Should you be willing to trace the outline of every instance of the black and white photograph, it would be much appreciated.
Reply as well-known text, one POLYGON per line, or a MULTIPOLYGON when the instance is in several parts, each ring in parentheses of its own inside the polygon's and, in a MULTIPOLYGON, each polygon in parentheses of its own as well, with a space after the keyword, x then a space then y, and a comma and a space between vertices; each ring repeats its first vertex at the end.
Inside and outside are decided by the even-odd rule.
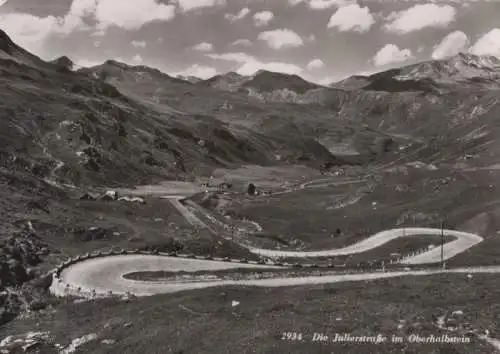
POLYGON ((213 354, 394 354, 500 354, 500 60, 500 0, 0 0, 0 354, 213 354))

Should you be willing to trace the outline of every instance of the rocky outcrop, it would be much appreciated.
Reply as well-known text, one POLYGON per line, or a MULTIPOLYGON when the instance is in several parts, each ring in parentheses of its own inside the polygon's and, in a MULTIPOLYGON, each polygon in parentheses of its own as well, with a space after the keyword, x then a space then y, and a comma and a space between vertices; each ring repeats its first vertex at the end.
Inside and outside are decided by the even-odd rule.
MULTIPOLYGON (((45 306, 43 301, 36 300, 39 288, 24 289, 25 285, 37 276, 36 268, 49 251, 47 245, 39 241, 36 235, 32 232, 28 231, 24 231, 3 241, 0 248, 0 325, 13 319, 20 311, 38 309, 45 306)), ((39 281, 38 285, 42 285, 39 281)))
POLYGON ((36 235, 32 233, 26 232, 23 234, 13 236, 4 241, 0 249, 0 286, 4 288, 8 286, 19 286, 25 282, 33 278, 34 274, 31 269, 40 263, 43 256, 47 254, 48 250, 47 246, 36 239, 36 235))
POLYGON ((73 70, 74 69, 74 65, 73 61, 66 56, 62 56, 50 62, 53 64, 57 66, 61 69, 69 70, 73 70))

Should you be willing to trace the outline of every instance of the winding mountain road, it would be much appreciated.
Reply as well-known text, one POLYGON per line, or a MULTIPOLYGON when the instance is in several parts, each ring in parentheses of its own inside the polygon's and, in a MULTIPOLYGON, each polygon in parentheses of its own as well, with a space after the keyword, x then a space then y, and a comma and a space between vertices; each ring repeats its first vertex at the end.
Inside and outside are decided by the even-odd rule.
MULTIPOLYGON (((248 286, 271 287, 291 286, 371 280, 404 276, 420 276, 448 273, 500 273, 500 266, 464 268, 382 272, 342 274, 331 274, 315 276, 287 277, 276 277, 265 279, 233 280, 202 279, 195 281, 141 281, 124 278, 125 274, 136 272, 157 271, 161 270, 193 272, 198 271, 213 271, 217 270, 250 268, 259 269, 281 269, 277 266, 242 264, 192 259, 184 259, 173 257, 149 255, 124 255, 90 259, 79 262, 63 270, 60 276, 63 283, 70 284, 76 287, 80 287, 82 292, 89 292, 93 290, 98 294, 105 294, 110 291, 116 295, 129 293, 139 296, 148 296, 161 293, 168 293, 219 286, 235 285, 248 286)), ((53 283, 51 290, 56 296, 64 296, 64 290, 53 283)))
MULTIPOLYGON (((318 251, 282 251, 269 249, 249 248, 252 253, 269 257, 285 257, 304 258, 325 257, 347 255, 369 251, 395 239, 403 237, 408 237, 424 235, 440 235, 441 229, 425 228, 416 228, 401 228, 382 231, 370 237, 352 245, 342 248, 318 251)), ((444 260, 448 259, 458 254, 483 241, 483 238, 474 234, 453 230, 443 230, 444 236, 451 236, 456 238, 456 240, 446 243, 443 248, 443 256, 444 260)), ((441 259, 441 248, 435 248, 405 260, 405 264, 422 264, 439 262, 441 259)))
MULTIPOLYGON (((395 239, 415 236, 430 235, 441 235, 441 229, 412 227, 414 228, 399 228, 382 231, 375 234, 359 242, 346 247, 319 251, 285 251, 270 249, 255 248, 244 244, 239 245, 246 248, 251 252, 258 255, 266 257, 314 258, 321 257, 330 257, 348 255, 365 252, 374 249, 395 239)), ((455 240, 445 243, 443 250, 443 259, 447 260, 483 241, 482 237, 471 233, 454 230, 449 230, 445 229, 442 233, 446 236, 453 236, 455 240)), ((404 264, 424 264, 435 263, 441 261, 441 248, 437 247, 404 260, 404 264)), ((183 204, 177 199, 173 199, 169 197, 165 197, 174 205, 189 222, 195 226, 208 226, 183 204)), ((201 211, 202 207, 197 207, 197 210, 201 211)), ((194 203, 188 202, 189 206, 194 203)))
MULTIPOLYGON (((324 275, 319 276, 285 277, 276 276, 268 279, 232 280, 213 280, 161 281, 141 281, 128 279, 124 277, 128 273, 151 271, 187 272, 250 268, 259 269, 287 269, 279 266, 236 263, 217 261, 179 258, 159 255, 123 255, 87 259, 73 264, 63 269, 59 277, 59 283, 55 278, 50 289, 56 296, 65 296, 64 290, 60 284, 69 284, 80 289, 82 293, 93 291, 101 295, 110 291, 116 294, 130 293, 139 296, 146 296, 161 293, 166 293, 217 286, 232 285, 260 286, 269 287, 332 283, 350 281, 358 281, 410 275, 428 275, 444 273, 469 273, 476 272, 493 273, 500 272, 500 267, 484 267, 468 268, 403 271, 324 275)), ((440 234, 441 229, 419 228, 387 230, 376 234, 369 238, 345 248, 325 251, 307 252, 297 252, 251 249, 252 252, 272 256, 305 257, 312 257, 359 253, 375 248, 398 237, 409 237, 413 235, 423 235, 440 234)), ((473 234, 452 230, 444 230, 445 235, 456 237, 456 240, 446 244, 446 259, 466 250, 482 241, 481 237, 473 234)), ((408 259, 404 263, 411 264, 424 264, 439 261, 441 249, 437 248, 408 259)))
MULTIPOLYGON (((298 276, 285 276, 275 273, 272 278, 260 279, 241 279, 241 277, 217 278, 216 272, 202 279, 189 277, 181 281, 139 281, 126 278, 126 274, 149 271, 188 272, 202 271, 209 272, 220 270, 249 268, 282 270, 290 268, 277 266, 170 257, 165 255, 136 255, 107 256, 87 259, 67 264, 61 271, 58 278, 53 280, 51 291, 58 296, 66 296, 67 285, 78 289, 82 293, 92 292, 99 294, 113 293, 118 294, 130 293, 139 296, 144 296, 217 286, 232 285, 262 286, 269 287, 332 283, 348 281, 360 281, 392 277, 414 275, 429 275, 443 273, 495 273, 500 272, 500 267, 488 267, 417 270, 344 274, 328 272, 322 275, 298 276)), ((360 253, 371 250, 398 238, 426 235, 441 235, 441 229, 412 227, 414 228, 398 228, 379 232, 359 242, 343 248, 315 251, 286 251, 256 248, 240 244, 254 254, 267 257, 282 257, 303 258, 330 257, 360 253)), ((169 193, 164 192, 171 186, 162 186, 155 188, 145 187, 136 193, 146 192, 169 199, 176 209, 193 225, 210 228, 179 200, 188 195, 182 186, 169 193)), ((470 233, 453 230, 443 230, 444 235, 455 237, 453 241, 446 243, 443 248, 443 259, 446 260, 463 252, 483 241, 483 237, 470 233)), ((404 264, 425 264, 436 263, 441 260, 441 248, 437 247, 400 261, 404 264)), ((303 188, 311 185, 306 183, 303 188)))

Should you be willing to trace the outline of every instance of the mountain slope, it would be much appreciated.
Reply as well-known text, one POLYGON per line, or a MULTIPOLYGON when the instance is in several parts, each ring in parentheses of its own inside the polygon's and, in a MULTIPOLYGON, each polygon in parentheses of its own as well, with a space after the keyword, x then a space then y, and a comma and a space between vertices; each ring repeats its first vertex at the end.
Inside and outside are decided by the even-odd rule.
POLYGON ((366 86, 370 83, 368 76, 358 75, 354 75, 340 81, 329 84, 328 87, 346 90, 349 90, 360 89, 366 86))
POLYGON ((252 141, 234 136, 217 120, 197 116, 177 118, 175 114, 167 114, 150 109, 139 102, 120 93, 117 89, 101 80, 92 78, 81 72, 60 71, 59 65, 46 63, 24 51, 9 40, 4 40, 9 46, 1 46, 4 59, 0 64, 3 100, 0 104, 0 112, 2 128, 0 134, 0 148, 12 165, 24 164, 26 168, 37 171, 42 177, 60 179, 69 183, 103 183, 108 184, 145 182, 155 178, 168 178, 190 174, 195 169, 241 162, 267 163, 271 155, 265 151, 266 144, 251 136, 252 141), (204 140, 206 145, 200 146, 200 140, 204 140), (231 143, 226 142, 228 138, 233 139, 231 143))
MULTIPOLYGON (((330 143, 324 144, 326 138, 334 135, 342 146, 352 141, 356 135, 363 136, 363 145, 380 140, 385 135, 374 131, 368 131, 361 127, 346 129, 343 122, 331 119, 336 113, 329 106, 328 99, 347 95, 345 91, 320 87, 310 90, 309 88, 318 86, 306 82, 302 89, 304 93, 300 95, 286 88, 264 93, 265 97, 257 96, 243 86, 246 80, 253 80, 252 77, 244 77, 234 73, 218 76, 193 85, 183 81, 173 81, 170 76, 163 74, 138 80, 136 74, 141 69, 120 64, 108 63, 102 66, 78 71, 93 77, 99 76, 102 71, 106 71, 105 81, 117 87, 129 96, 140 100, 150 107, 167 112, 175 112, 180 115, 200 115, 209 116, 228 123, 231 131, 243 131, 247 134, 263 136, 275 143, 277 148, 273 150, 273 155, 280 155, 283 161, 292 162, 302 156, 309 156, 310 160, 316 167, 329 163, 350 163, 346 161, 339 162, 339 157, 334 152, 338 149, 330 143), (284 125, 292 129, 279 130, 266 123, 270 119, 278 124, 292 121, 291 125, 284 125), (229 78, 235 86, 231 90, 219 89, 220 85, 225 85, 229 78), (321 158, 314 157, 309 148, 320 153, 321 158), (290 94, 292 99, 282 99, 284 92, 290 94), (332 152, 329 158, 322 149, 332 152)), ((256 81, 247 81, 253 85, 274 77, 274 73, 260 72, 256 81)), ((369 154, 360 160, 367 162, 373 158, 371 147, 362 147, 369 154)), ((288 75, 278 74, 282 81, 277 87, 283 87, 288 75)), ((289 81, 297 80, 301 84, 305 81, 293 75, 289 81)))
POLYGON ((32 54, 15 44, 8 35, 4 31, 0 29, 0 60, 5 63, 6 60, 17 64, 23 64, 42 69, 46 69, 51 66, 38 57, 32 54))
MULTIPOLYGON (((440 153, 431 154, 431 158, 452 161, 464 155, 465 150, 451 141, 450 136, 457 140, 465 129, 475 129, 481 126, 482 119, 493 119, 496 103, 495 93, 468 79, 468 86, 463 87, 463 82, 459 82, 464 75, 454 74, 458 83, 451 83, 441 78, 454 72, 450 67, 475 65, 462 56, 435 62, 432 67, 437 68, 437 74, 429 73, 427 62, 375 74, 368 77, 356 77, 338 88, 312 88, 315 84, 306 84, 304 93, 300 95, 287 88, 261 93, 247 88, 252 86, 264 90, 281 87, 287 75, 279 74, 280 80, 273 86, 266 86, 275 75, 260 71, 257 79, 230 73, 212 78, 193 85, 186 82, 171 84, 171 77, 138 85, 136 80, 129 80, 126 74, 117 73, 106 80, 130 95, 144 99, 157 95, 158 107, 173 109, 182 114, 207 114, 234 126, 256 132, 279 142, 314 141, 329 150, 336 162, 345 149, 359 153, 356 163, 368 163, 386 155, 385 159, 394 158, 394 153, 383 152, 380 148, 388 140, 396 140, 400 144, 406 144, 407 139, 420 140, 419 147, 431 144, 435 147, 437 136, 447 148, 440 153), (428 73, 419 75, 407 76, 412 72, 428 73), (291 96, 285 98, 283 92, 288 92, 291 96), (255 84, 264 81, 264 85, 255 84), (404 73, 407 79, 401 78, 404 73)), ((482 145, 482 141, 470 142, 468 146, 482 145)), ((423 153, 419 158, 429 157, 427 153, 423 153)), ((344 159, 341 163, 355 163, 344 159)), ((291 152, 289 156, 302 156, 291 152)), ((292 75, 290 83, 297 78, 292 75)), ((480 69, 490 73, 490 69, 480 69)))
MULTIPOLYGON (((41 178, 79 185, 139 184, 167 178, 188 178, 201 173, 207 174, 215 167, 233 167, 246 163, 263 165, 277 163, 276 155, 280 154, 285 162, 295 163, 304 154, 308 155, 308 161, 317 166, 336 160, 321 144, 308 137, 298 139, 278 138, 240 126, 236 129, 211 115, 201 106, 198 111, 180 111, 187 104, 175 105, 186 96, 191 100, 211 103, 211 96, 222 104, 226 100, 221 91, 210 88, 198 89, 195 85, 144 66, 130 66, 110 60, 97 67, 75 71, 61 70, 61 61, 47 63, 20 48, 6 36, 2 52, 5 58, 0 64, 3 100, 0 104, 1 123, 0 148, 10 166, 19 166, 39 174, 41 178), (160 96, 159 102, 151 99, 155 94, 160 96)), ((235 101, 254 109, 262 109, 248 101, 248 97, 239 95, 235 101)))

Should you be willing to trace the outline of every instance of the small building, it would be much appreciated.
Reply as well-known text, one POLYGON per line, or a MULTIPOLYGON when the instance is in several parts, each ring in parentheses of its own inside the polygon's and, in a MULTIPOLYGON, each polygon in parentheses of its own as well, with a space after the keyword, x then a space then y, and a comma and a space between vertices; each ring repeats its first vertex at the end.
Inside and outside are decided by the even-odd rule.
POLYGON ((251 182, 248 186, 247 191, 249 195, 256 195, 256 188, 254 184, 252 183, 251 182))

